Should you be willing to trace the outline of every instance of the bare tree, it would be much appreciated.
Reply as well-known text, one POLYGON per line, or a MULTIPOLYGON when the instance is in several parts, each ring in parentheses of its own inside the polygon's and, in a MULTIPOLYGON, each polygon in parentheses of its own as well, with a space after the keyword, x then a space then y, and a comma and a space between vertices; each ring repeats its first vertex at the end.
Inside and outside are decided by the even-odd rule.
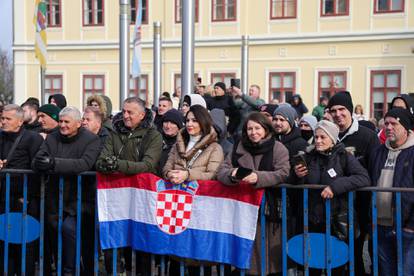
POLYGON ((0 53, 0 102, 1 100, 0 106, 3 102, 3 104, 7 104, 13 102, 14 81, 13 64, 11 59, 7 53, 8 52, 2 51, 0 53))

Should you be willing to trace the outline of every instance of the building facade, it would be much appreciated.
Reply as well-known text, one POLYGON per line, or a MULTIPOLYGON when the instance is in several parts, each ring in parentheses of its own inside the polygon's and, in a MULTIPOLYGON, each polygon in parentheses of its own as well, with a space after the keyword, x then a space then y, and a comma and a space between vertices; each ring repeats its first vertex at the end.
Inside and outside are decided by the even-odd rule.
MULTIPOLYGON (((195 41, 195 73, 204 85, 224 80, 228 85, 230 78, 241 76, 241 35, 249 35, 249 84, 258 84, 261 88, 261 97, 268 101, 275 98, 282 101, 294 94, 300 94, 309 109, 317 104, 321 95, 329 96, 340 90, 349 90, 353 96, 354 104, 361 104, 369 116, 381 117, 387 109, 387 105, 395 95, 414 91, 414 53, 414 1, 408 0, 194 0, 196 5, 195 41)), ((48 64, 46 74, 46 94, 62 93, 66 96, 70 105, 82 107, 90 94, 101 93, 111 97, 114 107, 119 107, 119 54, 118 49, 119 31, 119 0, 45 0, 48 4, 48 64)), ((142 0, 144 8, 142 34, 143 43, 141 79, 130 81, 130 95, 137 95, 147 100, 151 105, 153 84, 152 65, 153 22, 160 21, 162 26, 162 91, 174 92, 175 87, 180 86, 181 52, 181 0, 142 0)), ((14 52, 15 74, 15 102, 20 103, 30 96, 40 97, 40 66, 34 55, 34 27, 32 21, 35 1, 14 0, 14 52)), ((135 19, 136 8, 139 0, 131 0, 131 18, 135 19)), ((133 19, 131 25, 131 42, 133 38, 133 19)))

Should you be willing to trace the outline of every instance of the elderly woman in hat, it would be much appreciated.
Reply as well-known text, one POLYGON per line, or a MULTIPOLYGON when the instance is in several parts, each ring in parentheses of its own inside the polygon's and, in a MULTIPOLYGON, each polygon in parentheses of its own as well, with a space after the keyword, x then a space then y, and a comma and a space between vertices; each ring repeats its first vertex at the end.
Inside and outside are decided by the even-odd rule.
MULTIPOLYGON (((353 155, 346 150, 344 144, 337 142, 339 133, 339 128, 332 122, 326 120, 322 120, 316 124, 314 134, 314 145, 308 147, 304 154, 295 159, 294 171, 297 177, 295 184, 321 184, 326 186, 322 191, 318 190, 313 190, 309 191, 309 225, 310 232, 325 232, 325 220, 324 199, 332 199, 331 206, 333 219, 332 224, 335 224, 335 218, 340 214, 347 214, 347 192, 366 186, 370 186, 370 180, 367 171, 353 155)), ((346 233, 337 233, 333 230, 333 235, 339 236, 346 233)))

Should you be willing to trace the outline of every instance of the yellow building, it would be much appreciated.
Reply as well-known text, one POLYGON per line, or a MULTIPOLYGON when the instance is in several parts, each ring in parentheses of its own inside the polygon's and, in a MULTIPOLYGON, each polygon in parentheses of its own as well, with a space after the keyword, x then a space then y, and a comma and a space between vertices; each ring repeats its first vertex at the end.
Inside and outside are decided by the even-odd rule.
MULTIPOLYGON (((414 2, 410 0, 196 0, 195 45, 195 72, 206 85, 223 79, 228 84, 230 77, 241 77, 241 35, 250 36, 249 59, 249 84, 258 84, 262 89, 261 97, 268 101, 276 97, 281 101, 292 94, 299 93, 310 110, 317 103, 321 95, 332 95, 335 91, 347 89, 353 94, 354 104, 361 103, 367 115, 379 117, 384 113, 391 98, 400 93, 414 91, 414 57, 414 2)), ((46 86, 48 93, 62 93, 68 98, 68 104, 81 107, 89 94, 103 93, 111 98, 115 107, 119 107, 119 56, 118 52, 119 0, 45 0, 48 4, 48 60, 46 86)), ((143 0, 144 11, 142 69, 143 74, 139 82, 131 81, 131 94, 139 95, 152 101, 152 51, 153 21, 160 21, 162 25, 162 90, 173 92, 180 82, 181 58, 181 47, 180 0, 143 0)), ((40 97, 40 82, 39 65, 34 56, 34 27, 32 22, 34 1, 14 0, 14 25, 15 103, 20 103, 30 96, 40 97)), ((135 18, 135 9, 138 0, 132 0, 131 18, 135 18)), ((131 42, 133 28, 131 23, 131 42)))

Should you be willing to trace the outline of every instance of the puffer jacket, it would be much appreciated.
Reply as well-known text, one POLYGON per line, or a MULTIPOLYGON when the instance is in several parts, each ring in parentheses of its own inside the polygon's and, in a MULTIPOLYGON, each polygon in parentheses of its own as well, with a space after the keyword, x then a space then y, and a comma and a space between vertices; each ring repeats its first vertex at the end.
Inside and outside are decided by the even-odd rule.
MULTIPOLYGON (((329 153, 323 153, 317 152, 313 146, 309 146, 305 155, 309 174, 303 178, 299 179, 293 184, 319 184, 329 186, 334 193, 334 197, 331 203, 332 205, 333 215, 347 210, 347 192, 366 186, 370 186, 370 179, 366 170, 353 155, 346 151, 345 146, 341 143, 337 143, 329 153)), ((321 196, 321 190, 311 190, 309 193, 309 202, 312 202, 309 206, 309 221, 315 225, 322 224, 325 222, 324 217, 324 200, 321 196)))
POLYGON ((146 172, 156 173, 162 150, 162 136, 152 125, 152 111, 146 108, 146 113, 143 120, 139 126, 133 130, 126 127, 123 121, 122 112, 115 115, 113 119, 113 129, 114 129, 106 139, 104 147, 97 161, 96 165, 97 171, 102 171, 105 158, 112 156, 116 156, 118 159, 118 171, 125 174, 134 174, 146 172))
POLYGON ((177 136, 177 141, 170 152, 169 157, 163 169, 163 174, 164 178, 167 178, 167 173, 171 170, 188 170, 189 175, 187 180, 207 180, 216 179, 216 175, 220 165, 224 158, 222 148, 217 142, 217 133, 212 127, 210 133, 204 136, 196 143, 192 149, 186 152, 186 146, 183 136, 184 129, 183 128, 177 136), (203 151, 195 160, 190 168, 187 168, 188 164, 199 150, 203 151))

